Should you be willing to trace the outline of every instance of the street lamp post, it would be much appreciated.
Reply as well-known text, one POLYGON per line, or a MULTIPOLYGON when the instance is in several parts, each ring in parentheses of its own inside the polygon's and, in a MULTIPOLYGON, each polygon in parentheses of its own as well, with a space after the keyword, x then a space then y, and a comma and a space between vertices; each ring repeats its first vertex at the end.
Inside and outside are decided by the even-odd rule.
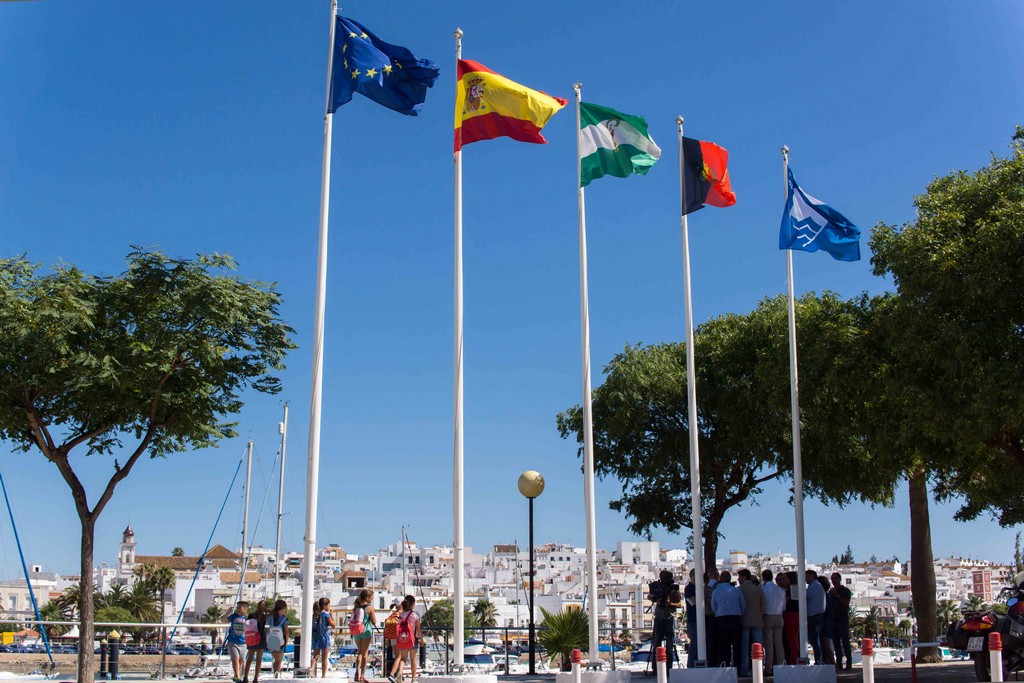
POLYGON ((529 500, 529 605, 530 609, 529 620, 529 675, 535 675, 535 638, 536 634, 535 627, 534 592, 534 552, 533 523, 533 507, 534 499, 543 493, 545 483, 542 475, 538 472, 530 470, 523 473, 518 480, 518 488, 521 494, 529 500))

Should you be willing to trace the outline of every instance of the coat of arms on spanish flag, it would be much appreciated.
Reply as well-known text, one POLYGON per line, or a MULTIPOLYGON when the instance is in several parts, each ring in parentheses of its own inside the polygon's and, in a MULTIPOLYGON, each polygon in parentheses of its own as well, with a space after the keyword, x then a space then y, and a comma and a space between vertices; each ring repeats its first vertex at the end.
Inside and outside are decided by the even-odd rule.
POLYGON ((454 148, 458 152, 464 144, 506 136, 519 141, 542 144, 547 142, 540 132, 549 119, 567 104, 567 100, 528 88, 494 72, 477 62, 469 60, 459 60, 455 113, 454 148))

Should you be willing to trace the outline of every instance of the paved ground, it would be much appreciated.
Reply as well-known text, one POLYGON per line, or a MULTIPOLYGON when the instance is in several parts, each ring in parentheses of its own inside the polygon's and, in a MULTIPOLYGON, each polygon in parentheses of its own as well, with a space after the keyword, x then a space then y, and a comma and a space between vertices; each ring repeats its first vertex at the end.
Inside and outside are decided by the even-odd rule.
MULTIPOLYGON (((972 662, 968 661, 918 665, 916 680, 922 683, 972 683, 976 681, 972 662)), ((910 682, 914 680, 909 663, 895 665, 884 665, 875 667, 875 682, 882 683, 910 682)), ((524 675, 499 675, 499 683, 553 683, 555 674, 543 674, 534 676, 524 675)), ((837 681, 848 683, 863 681, 863 671, 859 667, 849 671, 840 672, 837 677, 837 681)), ((634 683, 654 682, 656 678, 637 673, 633 673, 634 683)), ((1009 675, 1006 681, 1024 681, 1024 677, 1018 678, 1009 675)), ((387 679, 370 679, 370 683, 387 683, 387 679)), ((126 679, 140 679, 144 677, 138 674, 125 676, 126 679)), ((73 677, 61 676, 58 681, 71 681, 73 677)), ((225 683, 225 679, 218 679, 209 683, 225 683)), ((279 683, 285 683, 296 679, 281 679, 279 683)), ((741 682, 751 681, 751 678, 739 678, 741 682)), ((422 683, 428 683, 430 678, 425 676, 422 683)), ((199 679, 194 679, 194 683, 204 683, 199 679)), ((311 679, 299 679, 306 682, 311 679)), ((273 679, 267 678, 268 683, 273 679)))

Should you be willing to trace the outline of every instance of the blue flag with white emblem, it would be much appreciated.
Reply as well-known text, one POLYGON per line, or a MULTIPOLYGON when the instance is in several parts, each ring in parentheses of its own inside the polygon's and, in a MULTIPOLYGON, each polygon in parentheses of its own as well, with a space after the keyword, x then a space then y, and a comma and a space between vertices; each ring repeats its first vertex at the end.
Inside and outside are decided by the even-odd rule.
POLYGON ((780 230, 779 243, 780 250, 801 250, 811 252, 822 250, 831 254, 834 259, 842 261, 856 261, 860 259, 860 231, 854 224, 833 208, 804 192, 797 184, 792 171, 788 170, 789 191, 780 230))
POLYGON ((329 114, 350 101, 356 92, 390 109, 406 115, 417 115, 425 100, 427 91, 438 78, 439 69, 433 62, 415 57, 407 48, 386 43, 378 38, 356 21, 338 15, 335 33, 329 114))

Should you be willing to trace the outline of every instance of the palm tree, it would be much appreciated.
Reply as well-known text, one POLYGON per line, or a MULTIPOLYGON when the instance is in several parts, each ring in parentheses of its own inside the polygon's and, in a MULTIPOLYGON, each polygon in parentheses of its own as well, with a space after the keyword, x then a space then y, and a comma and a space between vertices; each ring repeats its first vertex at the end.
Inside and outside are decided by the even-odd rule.
POLYGON ((172 557, 184 557, 184 552, 183 548, 179 547, 173 547, 171 554, 172 557))
MULTIPOLYGON (((62 607, 58 601, 51 600, 41 607, 39 611, 41 621, 65 621, 71 619, 66 610, 62 607)), ((48 625, 40 628, 45 629, 46 636, 48 640, 63 635, 69 631, 71 627, 64 625, 48 625)))
POLYGON ((136 565, 133 571, 138 580, 145 581, 150 575, 156 571, 156 567, 151 563, 148 562, 136 565))
POLYGON ((81 597, 80 584, 76 583, 66 588, 63 594, 55 601, 61 609, 67 612, 73 617, 80 612, 81 602, 81 597))
POLYGON ((166 595, 166 591, 175 585, 176 577, 175 573, 170 567, 162 566, 152 571, 146 579, 147 583, 154 592, 160 596, 160 608, 161 622, 165 619, 166 615, 165 605, 166 595))
POLYGON ((206 612, 201 615, 200 620, 201 623, 219 623, 223 617, 223 611, 217 604, 212 604, 207 608, 206 612))
POLYGON ((983 611, 986 606, 982 598, 976 595, 972 595, 962 604, 961 610, 965 612, 970 611, 983 611))
POLYGON ((589 643, 589 619, 587 613, 580 609, 572 609, 553 614, 541 607, 543 618, 541 628, 537 634, 537 640, 545 649, 552 661, 557 655, 561 657, 560 666, 561 670, 570 671, 570 654, 573 649, 585 649, 589 643))
POLYGON ((944 633, 950 625, 961 618, 961 614, 957 602, 952 600, 940 600, 936 606, 936 613, 939 633, 944 633))
POLYGON ((865 618, 865 637, 876 637, 879 630, 879 620, 880 612, 877 605, 871 605, 865 618))
POLYGON ((900 621, 897 625, 898 633, 900 637, 904 638, 908 637, 911 633, 912 629, 912 623, 909 619, 905 619, 900 621))
POLYGON ((475 603, 473 609, 473 613, 476 617, 478 622, 481 627, 493 627, 497 625, 497 610, 495 604, 488 599, 482 598, 475 603))
POLYGON ((125 594, 119 606, 125 609, 140 622, 153 622, 158 620, 159 613, 156 599, 150 587, 143 582, 137 582, 125 594))

